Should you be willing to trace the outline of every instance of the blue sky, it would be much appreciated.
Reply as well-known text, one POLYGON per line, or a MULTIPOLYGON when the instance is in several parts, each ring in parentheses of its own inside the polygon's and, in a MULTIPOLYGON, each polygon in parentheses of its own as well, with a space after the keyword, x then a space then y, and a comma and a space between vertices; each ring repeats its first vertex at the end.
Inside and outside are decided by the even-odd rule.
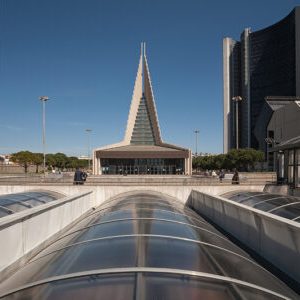
POLYGON ((69 155, 86 155, 88 147, 87 128, 92 129, 91 144, 93 148, 117 142, 123 139, 137 68, 141 41, 147 42, 147 53, 162 136, 165 141, 194 149, 195 145, 194 129, 200 129, 198 152, 222 153, 222 38, 228 36, 238 39, 243 29, 250 26, 253 31, 269 26, 286 16, 300 1, 282 0, 222 1, 190 0, 6 0, 0 0, 0 100, 1 106, 0 129, 0 153, 9 153, 24 150, 42 152, 42 106, 37 97, 46 94, 50 99, 46 106, 46 136, 48 153, 63 152, 69 155))

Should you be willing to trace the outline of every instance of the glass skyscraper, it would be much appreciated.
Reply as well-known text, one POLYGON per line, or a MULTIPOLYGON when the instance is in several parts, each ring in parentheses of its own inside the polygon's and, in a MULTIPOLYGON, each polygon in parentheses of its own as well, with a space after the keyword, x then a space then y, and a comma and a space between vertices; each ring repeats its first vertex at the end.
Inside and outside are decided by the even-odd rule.
POLYGON ((272 110, 264 99, 269 96, 300 96, 300 7, 296 7, 289 15, 277 23, 261 30, 252 32, 250 28, 245 29, 241 35, 240 41, 236 41, 231 38, 224 38, 223 43, 223 80, 224 102, 224 152, 237 147, 244 148, 249 147, 265 151, 266 147, 265 139, 267 136, 267 125, 271 118, 272 110), (243 99, 236 104, 231 98, 239 96, 243 99))

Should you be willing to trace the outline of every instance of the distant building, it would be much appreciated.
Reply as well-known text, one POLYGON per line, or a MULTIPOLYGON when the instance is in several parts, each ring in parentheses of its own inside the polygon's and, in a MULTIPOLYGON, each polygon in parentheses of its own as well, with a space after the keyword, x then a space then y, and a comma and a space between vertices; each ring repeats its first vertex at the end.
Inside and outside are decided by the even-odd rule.
POLYGON ((277 23, 271 26, 261 30, 253 32, 248 28, 243 31, 240 41, 236 41, 231 38, 225 38, 223 41, 223 79, 224 101, 224 143, 223 147, 225 153, 236 146, 238 138, 238 147, 244 148, 249 147, 266 151, 267 126, 272 114, 272 111, 265 101, 265 97, 270 96, 300 96, 300 7, 296 7, 289 15, 277 23), (237 104, 233 102, 232 97, 240 96, 243 99, 237 104), (237 107, 238 113, 236 115, 236 107, 237 107), (238 119, 238 127, 236 122, 238 119))
POLYGON ((0 156, 0 164, 6 165, 10 165, 14 163, 10 161, 10 159, 11 155, 5 154, 1 155, 0 156))
POLYGON ((87 160, 92 159, 86 155, 82 155, 77 158, 80 160, 87 160))
POLYGON ((285 102, 274 111, 267 128, 268 130, 268 136, 267 140, 268 144, 268 152, 274 154, 274 168, 277 172, 278 181, 282 183, 288 183, 293 188, 300 188, 300 101, 292 101, 288 102, 285 102))
POLYGON ((124 140, 119 143, 94 150, 93 166, 94 174, 98 175, 103 174, 163 174, 183 174, 190 175, 192 167, 191 150, 165 143, 162 141, 157 113, 156 110, 150 75, 145 50, 145 45, 142 45, 142 49, 136 78, 128 120, 124 140))

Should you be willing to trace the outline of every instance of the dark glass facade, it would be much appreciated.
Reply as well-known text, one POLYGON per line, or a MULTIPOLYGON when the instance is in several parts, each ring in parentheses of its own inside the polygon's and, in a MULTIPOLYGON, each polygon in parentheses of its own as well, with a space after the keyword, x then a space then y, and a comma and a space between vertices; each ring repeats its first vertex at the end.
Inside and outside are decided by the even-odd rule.
MULTIPOLYGON (((300 90, 300 82, 299 78, 300 70, 300 7, 296 7, 289 15, 277 23, 271 26, 261 30, 253 32, 249 29, 245 29, 241 36, 241 40, 235 43, 230 56, 230 65, 229 74, 225 75, 230 77, 229 87, 230 93, 229 98, 225 101, 231 101, 231 98, 238 95, 242 97, 239 110, 239 147, 244 148, 249 147, 266 151, 267 125, 271 118, 272 110, 265 101, 265 97, 270 96, 299 96, 300 90)), ((235 122, 236 115, 234 106, 230 104, 230 116, 232 125, 228 134, 232 138, 228 149, 236 147, 235 140, 236 131, 235 122)))
MULTIPOLYGON (((264 140, 267 136, 267 126, 271 116, 272 112, 265 100, 265 96, 296 96, 296 36, 295 34, 296 26, 295 9, 290 15, 274 25, 259 31, 251 33, 249 37, 250 53, 250 88, 251 110, 250 114, 251 134, 251 147, 265 150, 266 145, 264 140)), ((300 19, 297 23, 299 28, 300 19)))
POLYGON ((144 174, 155 175, 176 174, 184 174, 184 159, 165 159, 161 158, 153 159, 155 158, 143 159, 111 159, 101 159, 102 174, 115 174, 126 175, 124 174, 133 175, 137 175, 144 174))

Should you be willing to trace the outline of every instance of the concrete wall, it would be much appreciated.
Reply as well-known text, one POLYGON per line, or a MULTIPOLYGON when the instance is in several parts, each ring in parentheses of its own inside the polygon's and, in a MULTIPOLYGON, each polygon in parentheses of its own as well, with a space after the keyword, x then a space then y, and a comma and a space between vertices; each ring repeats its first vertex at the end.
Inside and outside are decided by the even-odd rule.
POLYGON ((3 278, 10 272, 19 265, 23 263, 35 254, 45 242, 55 235, 60 233, 64 229, 90 210, 95 205, 91 196, 92 191, 86 191, 80 193, 44 204, 37 207, 8 216, 0 219, 0 239, 1 243, 0 250, 0 277, 3 278))
MULTIPOLYGON (((25 174, 24 169, 23 167, 15 165, 10 165, 0 164, 0 174, 25 174)), ((32 166, 34 165, 28 167, 28 173, 35 173, 36 171, 36 166, 32 166)), ((42 169, 41 165, 39 168, 39 171, 43 170, 42 169)))
POLYGON ((59 192, 68 195, 73 195, 82 192, 93 191, 91 198, 95 206, 99 205, 110 198, 123 193, 133 191, 153 191, 162 193, 178 199, 184 203, 186 202, 192 190, 208 193, 212 195, 220 195, 227 192, 236 190, 243 191, 241 190, 252 191, 263 191, 264 185, 226 185, 228 184, 220 185, 203 185, 199 186, 193 185, 185 185, 187 186, 179 185, 162 185, 140 184, 136 183, 136 185, 92 185, 77 186, 71 185, 0 185, 0 195, 13 193, 26 192, 32 190, 47 190, 59 192))
POLYGON ((200 214, 206 217, 222 228, 227 232, 239 240, 245 245, 295 280, 300 284, 300 271, 299 267, 300 249, 300 223, 293 221, 243 205, 227 199, 218 196, 214 196, 203 193, 197 191, 193 191, 188 202, 191 207, 200 214))

